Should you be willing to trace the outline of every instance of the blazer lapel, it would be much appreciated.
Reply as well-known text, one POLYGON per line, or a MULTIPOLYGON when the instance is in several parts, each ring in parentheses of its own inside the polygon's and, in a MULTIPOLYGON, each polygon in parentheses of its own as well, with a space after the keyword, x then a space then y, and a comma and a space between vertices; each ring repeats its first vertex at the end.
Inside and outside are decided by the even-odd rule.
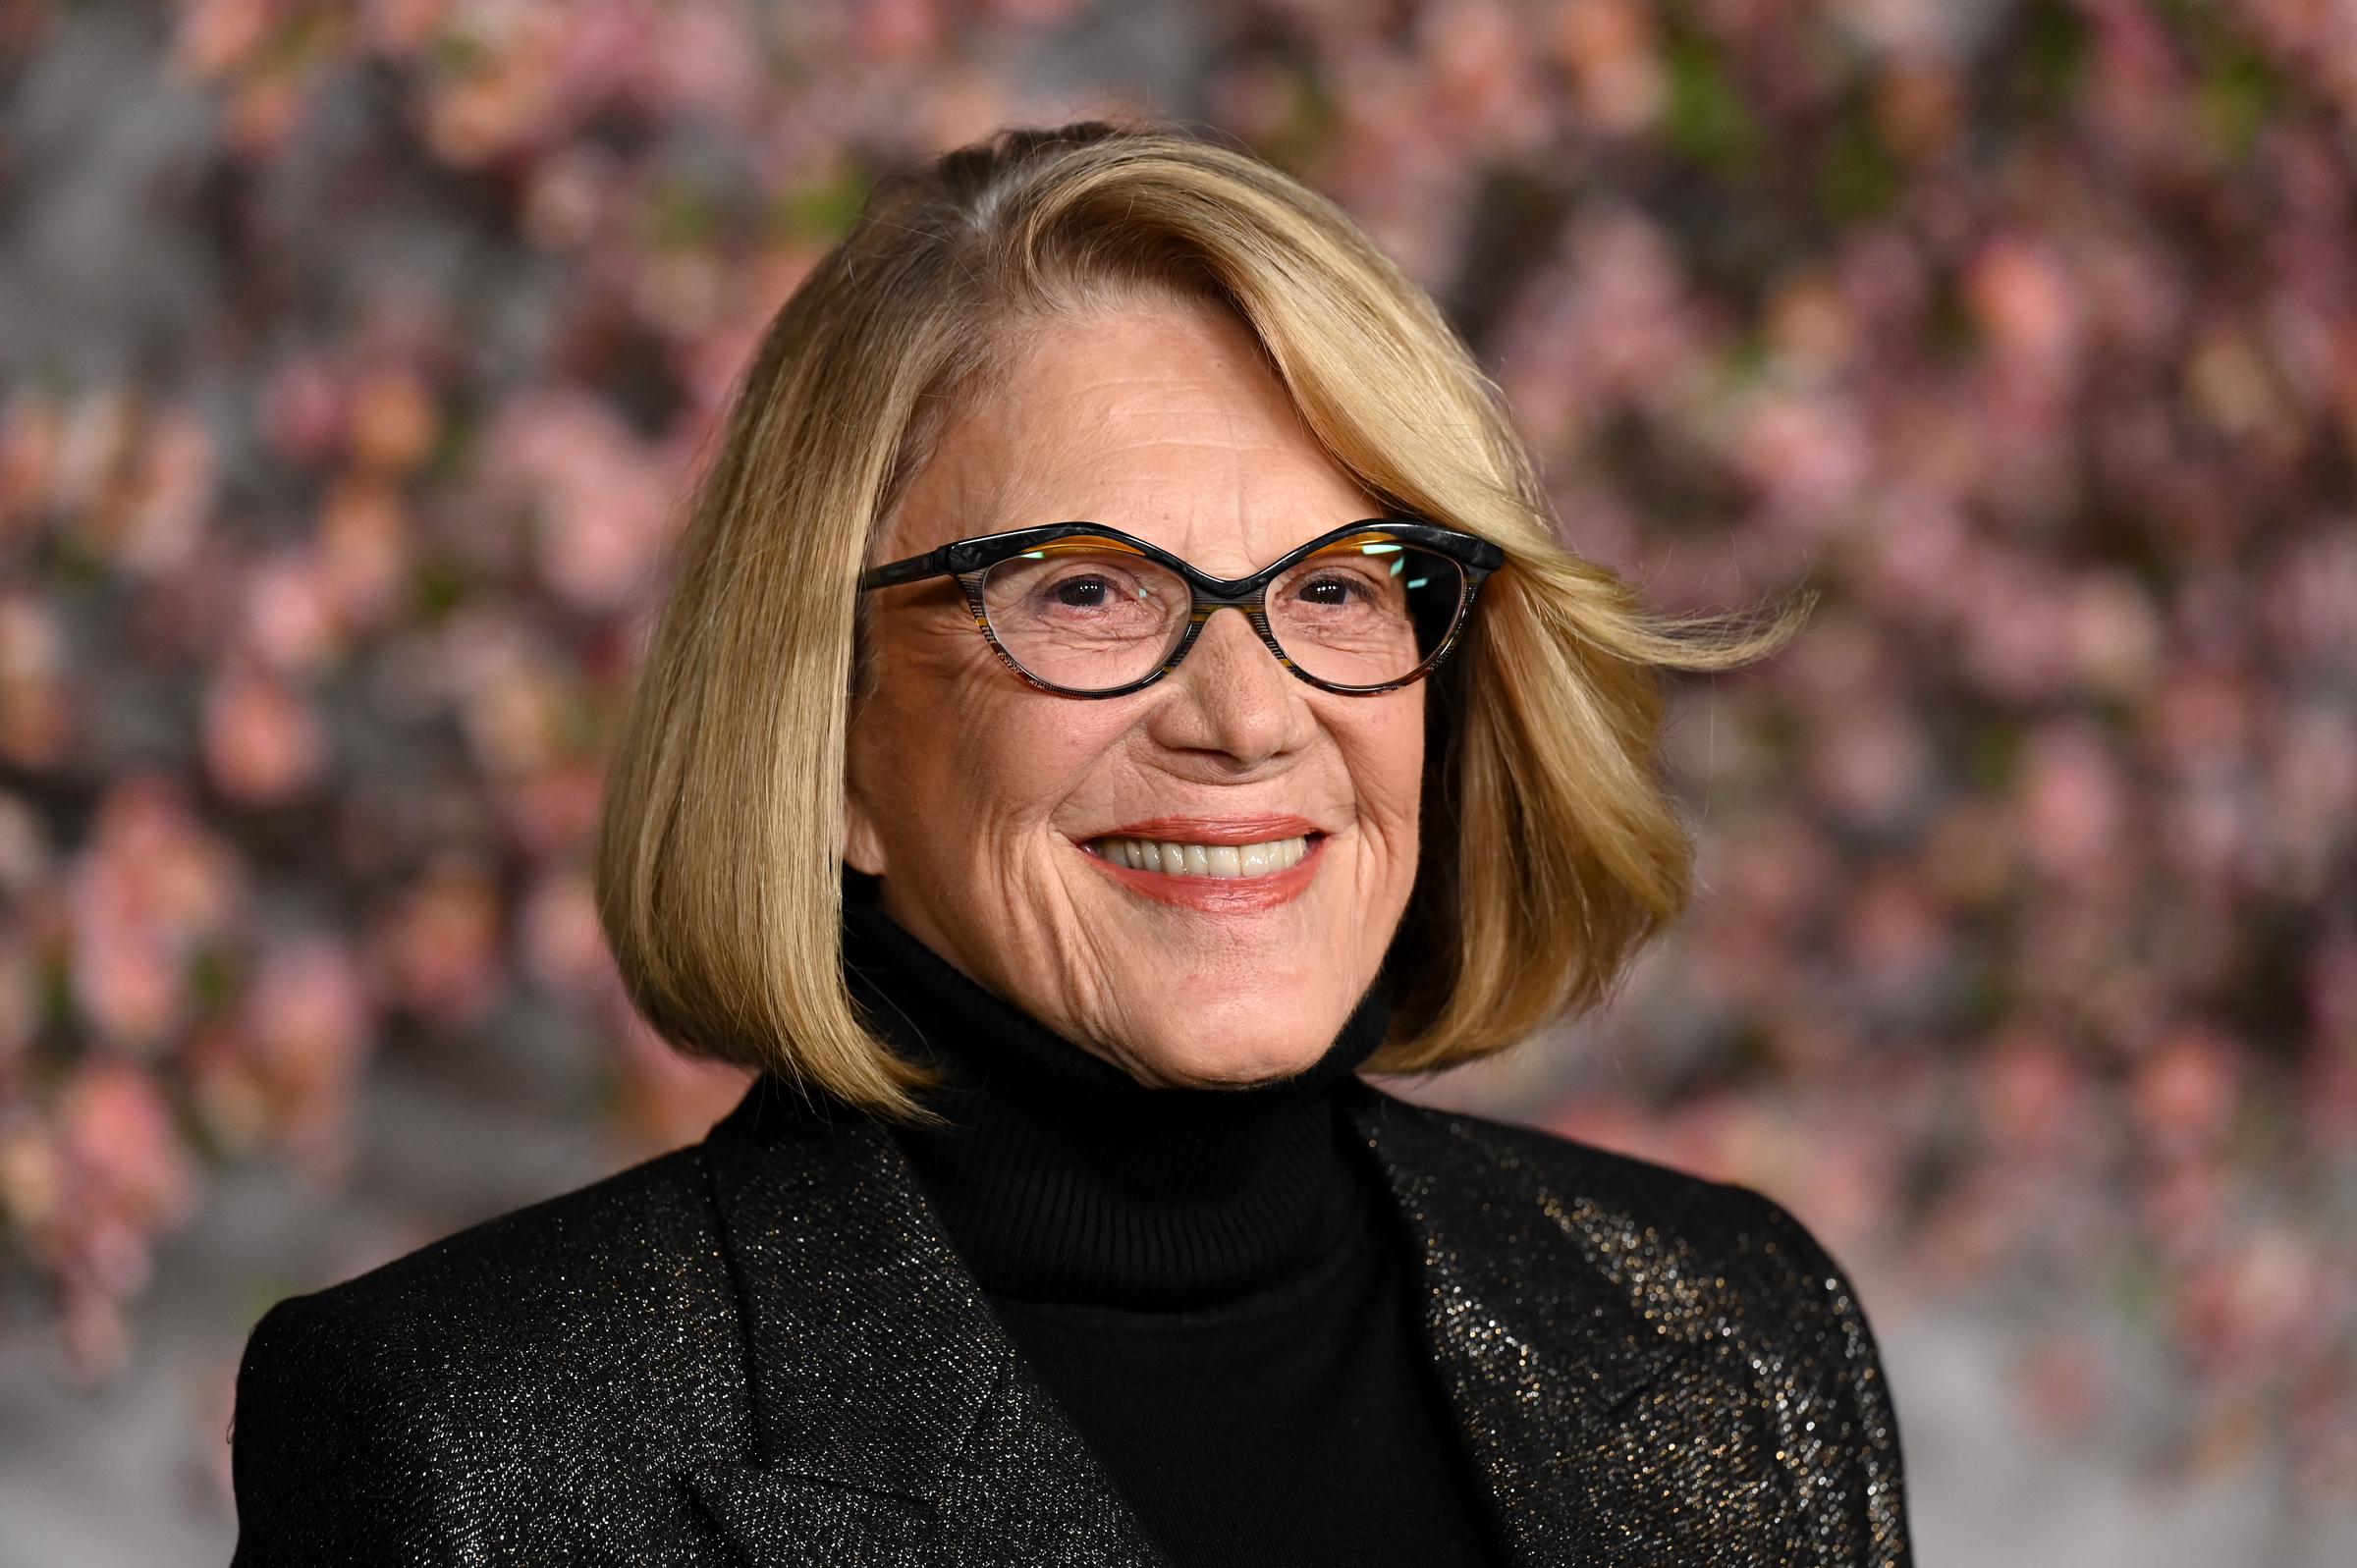
MULTIPOLYGON (((1169 1568, 1067 1415, 1006 1335, 889 1132, 870 1118, 840 1110, 828 1121, 763 1079, 705 1141, 711 1195, 742 1307, 754 1455, 744 1460, 685 1459, 675 1470, 747 1568, 813 1564, 1078 1564, 1169 1568)), ((1394 1198, 1415 1254, 1424 1336, 1508 1562, 1520 1567, 1685 1563, 1713 1509, 1739 1499, 1762 1541, 1782 1533, 1790 1500, 1760 1479, 1761 1433, 1744 1425, 1752 1406, 1706 1333, 1709 1280, 1608 1203, 1526 1162, 1526 1137, 1401 1100, 1355 1079, 1344 1086, 1348 1112, 1394 1198), (1665 1485, 1664 1460, 1675 1459, 1677 1486, 1665 1485)))
POLYGON ((712 1196, 743 1310, 755 1458, 745 1462, 687 1462, 677 1471, 747 1568, 795 1565, 1089 1563, 1124 1568, 1165 1568, 1165 1561, 1063 1411, 1019 1356, 948 1238, 900 1148, 874 1119, 841 1110, 833 1121, 791 1102, 786 1090, 761 1079, 705 1142, 712 1196))
POLYGON ((1788 1501, 1759 1482, 1760 1434, 1748 1425, 1753 1404, 1726 1368, 1699 1347, 1711 1271, 1603 1202, 1531 1166, 1511 1131, 1400 1100, 1362 1082, 1350 1089, 1350 1115, 1387 1178, 1418 1256, 1425 1335, 1452 1408, 1488 1493, 1489 1518, 1511 1562, 1522 1568, 1566 1564, 1666 1565, 1699 1561, 1697 1522, 1740 1499, 1762 1542, 1781 1537, 1788 1501), (1667 1251, 1672 1267, 1651 1269, 1648 1260, 1667 1251))

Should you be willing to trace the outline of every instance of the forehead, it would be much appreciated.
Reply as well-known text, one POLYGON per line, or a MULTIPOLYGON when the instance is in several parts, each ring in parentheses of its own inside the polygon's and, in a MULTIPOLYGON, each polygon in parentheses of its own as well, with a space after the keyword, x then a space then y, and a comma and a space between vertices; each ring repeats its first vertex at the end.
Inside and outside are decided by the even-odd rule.
POLYGON ((1168 548, 1222 575, 1241 575, 1329 527, 1380 514, 1382 508, 1315 440, 1243 323, 1208 305, 1157 301, 1036 328, 1004 375, 986 383, 949 419, 927 466, 912 481, 895 518, 887 556, 920 553, 955 539, 1033 524, 1084 520, 1114 525, 1168 548))

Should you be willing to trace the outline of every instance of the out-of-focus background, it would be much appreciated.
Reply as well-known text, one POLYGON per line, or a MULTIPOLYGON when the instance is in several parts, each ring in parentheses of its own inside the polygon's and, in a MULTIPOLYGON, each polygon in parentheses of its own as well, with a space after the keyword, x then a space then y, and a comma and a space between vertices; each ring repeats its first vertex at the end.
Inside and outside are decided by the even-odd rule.
POLYGON ((589 905, 583 839, 678 500, 748 347, 879 175, 1006 124, 1141 108, 1216 127, 1338 197, 1440 297, 1545 455, 1567 539, 1672 606, 1722 605, 1809 581, 1826 597, 1806 637, 1769 665, 1681 688, 1669 756, 1702 846, 1702 896, 1607 1013, 1413 1092, 1753 1183, 1782 1198, 1852 1270, 1890 1360, 1926 1564, 2321 1565, 2357 1560, 2357 10, 2326 0, 194 0, 179 5, 0 2, 0 1564, 221 1564, 235 1537, 223 1434, 244 1335, 266 1305, 702 1134, 737 1082, 674 1062, 621 1003, 589 905))

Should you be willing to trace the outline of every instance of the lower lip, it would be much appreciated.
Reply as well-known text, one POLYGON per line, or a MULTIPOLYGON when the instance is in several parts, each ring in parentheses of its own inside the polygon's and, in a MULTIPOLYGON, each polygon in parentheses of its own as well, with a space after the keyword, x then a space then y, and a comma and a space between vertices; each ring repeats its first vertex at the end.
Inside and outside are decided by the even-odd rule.
POLYGON ((1284 870, 1255 877, 1228 877, 1194 874, 1149 872, 1123 866, 1076 843, 1077 852, 1123 887, 1145 897, 1167 904, 1217 913, 1242 913, 1264 910, 1289 902, 1306 892, 1318 870, 1331 835, 1314 838, 1301 860, 1284 870))

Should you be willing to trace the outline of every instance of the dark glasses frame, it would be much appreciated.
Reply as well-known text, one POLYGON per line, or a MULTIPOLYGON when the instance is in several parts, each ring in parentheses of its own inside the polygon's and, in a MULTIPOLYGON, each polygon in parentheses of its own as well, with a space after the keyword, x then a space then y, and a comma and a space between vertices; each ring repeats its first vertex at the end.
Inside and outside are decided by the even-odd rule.
POLYGON ((1216 578, 1161 547, 1117 528, 1086 521, 1035 525, 956 541, 930 552, 869 568, 857 580, 861 592, 947 575, 958 580, 979 631, 1004 663, 1030 685, 1053 694, 1082 698, 1115 697, 1134 692, 1169 676, 1183 660, 1212 613, 1225 607, 1242 611, 1261 641, 1286 669, 1315 687, 1340 694, 1374 695, 1402 688, 1424 677, 1440 665, 1459 639, 1481 583, 1507 560, 1503 549, 1477 536, 1413 518, 1374 517, 1343 524, 1301 544, 1251 575, 1233 579, 1216 578), (1146 558, 1179 574, 1193 594, 1187 623, 1164 663, 1139 678, 1120 686, 1098 690, 1071 688, 1048 682, 1022 667, 999 641, 989 622, 981 579, 990 567, 1047 542, 1075 537, 1100 539, 1146 558), (1460 566, 1461 591, 1450 630, 1414 670, 1395 680, 1373 685, 1345 685, 1325 680, 1301 669, 1288 658, 1267 622, 1266 589, 1280 574, 1309 555, 1361 533, 1380 533, 1449 557, 1460 566))

